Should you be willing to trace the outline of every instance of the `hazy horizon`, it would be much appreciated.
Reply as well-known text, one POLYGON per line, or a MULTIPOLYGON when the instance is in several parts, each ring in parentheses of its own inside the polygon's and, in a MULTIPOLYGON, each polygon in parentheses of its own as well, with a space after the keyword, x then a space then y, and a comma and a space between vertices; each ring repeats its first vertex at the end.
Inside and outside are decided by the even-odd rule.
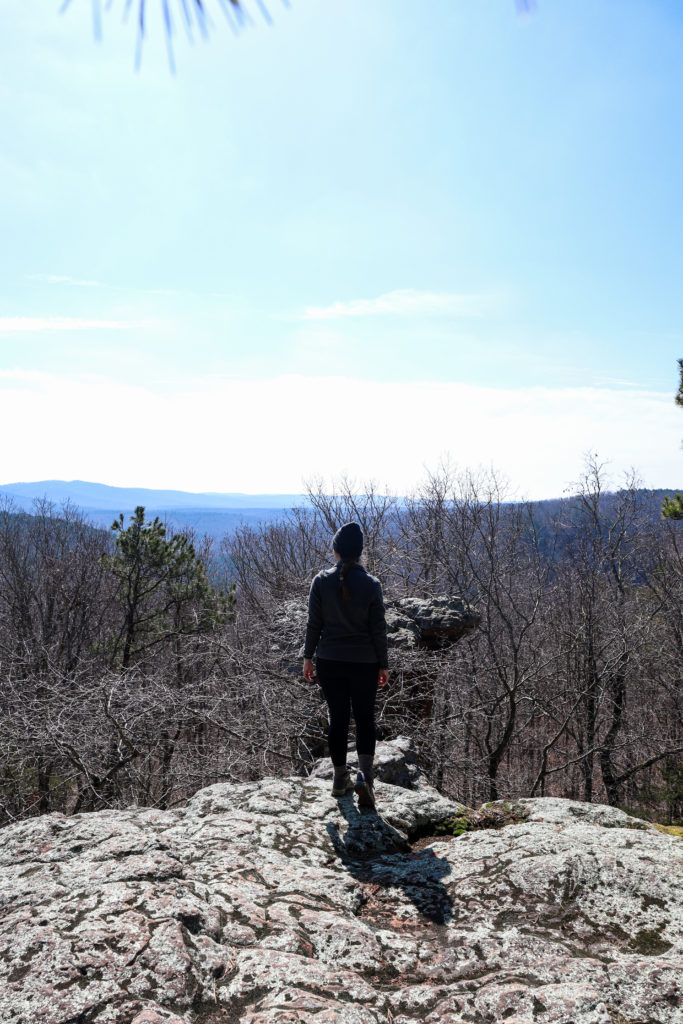
MULTIPOLYGON (((44 498, 58 502, 67 499, 89 511, 113 512, 125 501, 131 502, 146 499, 157 503, 148 505, 150 510, 200 510, 208 512, 235 511, 281 510, 298 503, 307 503, 309 497, 305 492, 293 493, 263 492, 259 493, 237 492, 194 492, 168 488, 154 488, 117 486, 94 481, 81 481, 44 480, 0 483, 0 497, 21 498, 27 501, 44 498), (205 500, 182 502, 181 498, 205 500), (92 488, 87 497, 82 488, 92 488), (118 503, 110 505, 106 501, 118 499, 118 503)), ((604 475, 605 484, 610 484, 603 493, 615 493, 626 481, 610 478, 608 465, 604 475)), ((567 488, 564 493, 530 500, 539 501, 557 501, 571 493, 567 488)), ((400 500, 407 498, 415 491, 399 494, 385 490, 384 493, 400 500)), ((642 490, 672 492, 678 487, 648 488, 643 485, 642 490)), ((359 490, 354 493, 361 495, 363 491, 359 490)))

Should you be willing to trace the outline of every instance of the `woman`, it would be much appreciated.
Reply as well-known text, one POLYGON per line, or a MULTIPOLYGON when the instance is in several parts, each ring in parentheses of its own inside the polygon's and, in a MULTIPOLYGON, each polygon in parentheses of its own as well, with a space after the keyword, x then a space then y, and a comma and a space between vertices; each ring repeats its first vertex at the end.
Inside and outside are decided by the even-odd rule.
POLYGON ((310 588, 303 671, 306 680, 313 683, 315 670, 312 659, 317 647, 317 673, 329 710, 328 743, 334 769, 333 796, 341 796, 354 786, 350 768, 346 763, 348 732, 351 707, 356 725, 356 746, 359 767, 355 787, 360 806, 374 807, 373 763, 376 741, 374 711, 377 688, 385 686, 389 680, 385 612, 380 581, 366 571, 359 561, 363 546, 363 535, 359 524, 352 522, 342 526, 332 539, 336 565, 317 573, 310 588))

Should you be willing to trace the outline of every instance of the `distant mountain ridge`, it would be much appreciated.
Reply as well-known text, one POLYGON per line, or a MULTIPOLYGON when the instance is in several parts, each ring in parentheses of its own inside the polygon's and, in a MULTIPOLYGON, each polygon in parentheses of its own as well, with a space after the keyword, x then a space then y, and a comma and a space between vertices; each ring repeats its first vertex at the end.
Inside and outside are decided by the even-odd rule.
MULTIPOLYGON (((191 530, 197 535, 206 534, 216 539, 233 532, 242 525, 257 526, 284 517, 294 506, 310 506, 308 496, 299 494, 247 494, 240 492, 219 493, 120 487, 84 481, 46 481, 0 484, 0 500, 10 498, 17 510, 31 512, 34 499, 47 498, 58 506, 69 499, 95 526, 108 528, 121 512, 127 520, 137 505, 144 505, 148 519, 158 516, 175 530, 191 530)), ((536 510, 535 516, 539 531, 543 532, 566 499, 548 498, 532 502, 536 510)), ((652 518, 659 518, 663 499, 680 489, 643 489, 638 491, 649 506, 652 518)), ((614 497, 614 492, 605 492, 601 500, 609 503, 614 497)))
POLYGON ((14 482, 0 485, 0 495, 11 498, 23 508, 37 498, 44 498, 59 503, 68 500, 85 511, 122 511, 140 505, 156 509, 219 509, 223 510, 288 508, 294 505, 308 504, 307 496, 299 494, 248 494, 241 492, 190 492, 147 488, 121 487, 85 481, 44 480, 33 482, 14 482))
POLYGON ((309 504, 307 496, 296 494, 259 494, 203 492, 191 492, 145 488, 121 487, 85 481, 44 480, 33 482, 19 482, 0 485, 0 499, 10 499, 19 511, 31 512, 34 500, 45 498, 59 506, 68 500, 97 526, 108 529, 121 512, 127 519, 138 505, 144 506, 148 518, 158 517, 177 530, 192 530, 198 535, 207 534, 215 539, 232 533, 239 527, 245 525, 255 526, 278 519, 293 507, 309 504))

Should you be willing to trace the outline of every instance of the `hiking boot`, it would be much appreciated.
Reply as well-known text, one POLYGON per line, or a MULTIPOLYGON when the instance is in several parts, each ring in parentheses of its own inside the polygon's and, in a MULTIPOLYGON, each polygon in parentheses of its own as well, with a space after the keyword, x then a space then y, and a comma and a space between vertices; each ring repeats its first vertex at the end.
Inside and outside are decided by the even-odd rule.
POLYGON ((361 771, 358 771, 355 786, 355 791, 358 796, 358 803, 359 807, 375 808, 375 798, 372 780, 361 771))
POLYGON ((334 797, 344 796, 348 791, 352 789, 354 785, 350 769, 347 767, 344 773, 340 780, 334 779, 331 794, 334 797))

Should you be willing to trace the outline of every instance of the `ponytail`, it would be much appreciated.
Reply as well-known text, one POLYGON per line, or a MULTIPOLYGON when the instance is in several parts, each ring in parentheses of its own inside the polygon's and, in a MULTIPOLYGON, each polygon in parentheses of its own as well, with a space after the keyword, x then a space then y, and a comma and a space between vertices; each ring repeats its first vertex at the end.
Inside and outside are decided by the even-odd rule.
POLYGON ((339 580, 340 590, 344 600, 349 600, 351 597, 351 593, 345 581, 346 575, 350 566, 356 563, 358 559, 352 558, 340 560, 338 564, 339 580))

